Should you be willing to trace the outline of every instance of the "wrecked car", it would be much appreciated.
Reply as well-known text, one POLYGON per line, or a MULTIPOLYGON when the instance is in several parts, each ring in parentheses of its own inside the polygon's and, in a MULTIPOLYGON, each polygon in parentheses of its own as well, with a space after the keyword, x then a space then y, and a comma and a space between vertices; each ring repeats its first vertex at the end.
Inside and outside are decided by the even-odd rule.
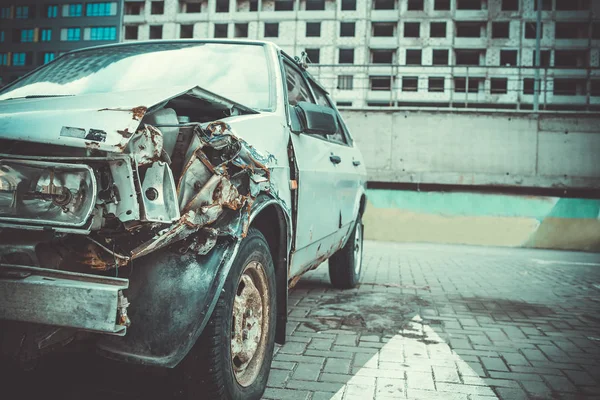
POLYGON ((141 42, 94 47, 65 54, 4 88, 0 93, 0 344, 2 364, 29 366, 44 354, 84 340, 105 357, 126 362, 171 368, 190 397, 200 393, 207 398, 259 399, 265 389, 275 343, 285 342, 288 291, 303 273, 329 260, 330 281, 337 288, 355 288, 361 277, 366 172, 362 157, 326 90, 307 72, 302 63, 266 41, 207 41, 141 42))

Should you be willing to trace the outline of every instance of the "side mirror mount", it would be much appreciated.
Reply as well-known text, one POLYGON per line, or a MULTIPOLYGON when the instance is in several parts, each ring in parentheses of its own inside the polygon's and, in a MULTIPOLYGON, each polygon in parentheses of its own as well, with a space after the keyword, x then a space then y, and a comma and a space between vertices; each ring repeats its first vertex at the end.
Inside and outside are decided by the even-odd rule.
POLYGON ((307 102, 300 102, 295 106, 293 107, 292 118, 292 131, 295 133, 299 133, 323 135, 330 135, 336 133, 338 129, 337 117, 335 111, 331 108, 307 102))

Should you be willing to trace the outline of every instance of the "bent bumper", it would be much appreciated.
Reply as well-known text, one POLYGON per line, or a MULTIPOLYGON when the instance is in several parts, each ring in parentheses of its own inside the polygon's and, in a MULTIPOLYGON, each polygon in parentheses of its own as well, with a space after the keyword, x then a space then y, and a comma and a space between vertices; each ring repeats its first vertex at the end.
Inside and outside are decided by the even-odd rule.
POLYGON ((0 264, 0 319, 67 327, 122 336, 126 334, 126 326, 117 324, 118 314, 123 290, 128 288, 130 282, 126 279, 114 278, 18 265, 0 264))

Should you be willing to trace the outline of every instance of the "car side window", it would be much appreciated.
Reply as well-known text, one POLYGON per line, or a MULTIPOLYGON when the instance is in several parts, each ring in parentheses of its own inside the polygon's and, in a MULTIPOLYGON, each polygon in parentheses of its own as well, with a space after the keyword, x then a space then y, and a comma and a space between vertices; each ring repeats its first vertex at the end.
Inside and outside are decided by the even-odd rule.
POLYGON ((343 132, 342 121, 334 107, 333 108, 325 92, 318 86, 311 81, 311 86, 316 97, 317 103, 319 105, 333 109, 336 114, 338 122, 338 129, 336 133, 330 135, 326 135, 327 140, 337 143, 344 144, 349 144, 343 132))
POLYGON ((297 71, 287 63, 284 63, 285 72, 286 76, 286 83, 288 94, 288 103, 293 106, 297 104, 298 102, 303 101, 314 103, 313 99, 307 84, 305 80, 303 79, 302 74, 297 71))

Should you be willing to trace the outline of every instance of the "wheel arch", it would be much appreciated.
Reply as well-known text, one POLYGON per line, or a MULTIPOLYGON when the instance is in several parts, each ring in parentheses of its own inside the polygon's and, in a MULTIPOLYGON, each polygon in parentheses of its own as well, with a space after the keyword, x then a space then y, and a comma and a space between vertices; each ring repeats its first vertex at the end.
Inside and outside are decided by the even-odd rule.
POLYGON ((276 277, 276 290, 277 312, 276 332, 275 339, 277 343, 281 344, 285 343, 287 316, 288 275, 289 255, 291 243, 291 229, 289 213, 285 211, 281 204, 274 199, 265 198, 257 201, 261 201, 260 208, 254 215, 250 226, 259 230, 264 236, 267 241, 274 264, 276 277))

